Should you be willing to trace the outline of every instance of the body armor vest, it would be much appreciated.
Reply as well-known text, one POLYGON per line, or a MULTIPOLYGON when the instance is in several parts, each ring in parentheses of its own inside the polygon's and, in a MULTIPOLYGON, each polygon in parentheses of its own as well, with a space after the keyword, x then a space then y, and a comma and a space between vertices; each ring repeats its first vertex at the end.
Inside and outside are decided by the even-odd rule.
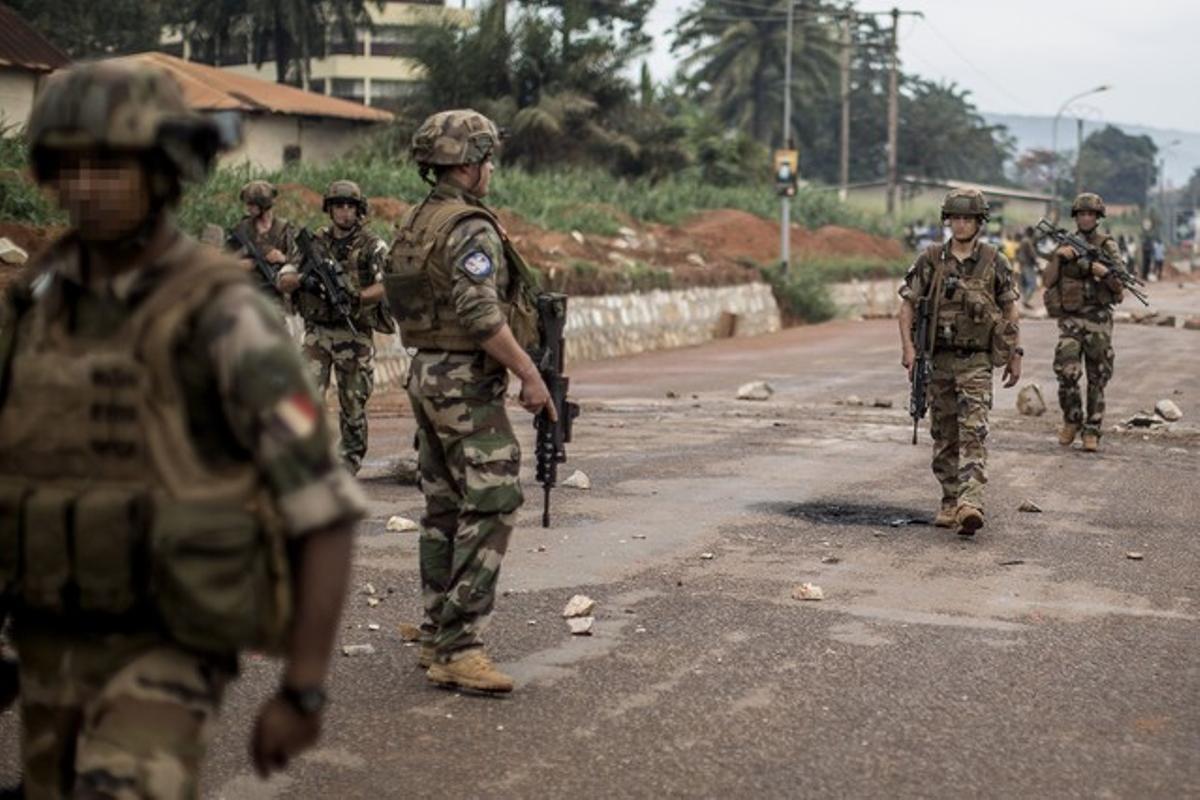
POLYGON ((401 226, 389 256, 391 268, 384 280, 389 306, 398 326, 404 347, 454 351, 474 351, 479 349, 478 341, 459 323, 451 294, 453 266, 446 248, 449 236, 458 223, 472 217, 486 218, 501 235, 506 269, 497 272, 497 290, 502 312, 519 344, 527 348, 537 345, 536 276, 512 245, 493 213, 486 208, 455 199, 428 199, 408 214, 401 226))
POLYGON ((214 471, 201 459, 191 441, 180 384, 174 370, 174 351, 181 331, 199 309, 223 287, 248 280, 239 266, 182 236, 162 258, 175 264, 112 335, 102 338, 73 336, 66 325, 63 279, 52 277, 43 297, 19 288, 8 298, 6 334, 0 344, 0 585, 19 613, 89 621, 89 629, 105 630, 105 626, 160 629, 184 647, 218 654, 248 647, 274 649, 282 645, 291 608, 281 526, 274 506, 251 461, 214 471))
MULTIPOLYGON (((319 250, 323 249, 339 266, 348 288, 354 296, 374 281, 374 273, 368 250, 377 240, 360 228, 355 233, 340 239, 334 238, 328 229, 321 230, 315 238, 319 250)), ((325 297, 302 287, 294 293, 296 309, 304 319, 324 325, 341 326, 343 322, 325 297)), ((359 307, 352 316, 353 325, 361 334, 375 329, 385 333, 394 333, 394 327, 381 305, 366 307, 359 307)))
MULTIPOLYGON (((1043 298, 1049 316, 1057 317, 1089 311, 1107 309, 1120 302, 1121 296, 1104 281, 1096 280, 1091 272, 1091 263, 1082 258, 1064 260, 1055 255, 1052 267, 1048 268, 1044 277, 1046 285, 1043 298)), ((1082 234, 1098 250, 1113 238, 1104 234, 1089 236, 1082 234)))
POLYGON ((934 270, 934 290, 936 294, 936 327, 935 348, 973 352, 992 351, 993 335, 1002 315, 995 299, 995 267, 997 248, 988 244, 980 244, 978 259, 969 274, 962 273, 958 260, 947 256, 941 245, 932 245, 927 253, 934 270))

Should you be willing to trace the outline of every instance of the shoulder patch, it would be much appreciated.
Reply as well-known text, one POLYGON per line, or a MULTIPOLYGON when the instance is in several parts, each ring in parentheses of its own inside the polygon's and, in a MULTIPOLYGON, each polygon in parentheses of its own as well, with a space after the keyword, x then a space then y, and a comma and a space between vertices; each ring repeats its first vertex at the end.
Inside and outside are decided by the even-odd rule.
POLYGON ((483 280, 492 274, 495 270, 495 266, 492 260, 486 253, 481 250, 474 250, 467 255, 461 262, 462 269, 471 277, 476 280, 483 280))

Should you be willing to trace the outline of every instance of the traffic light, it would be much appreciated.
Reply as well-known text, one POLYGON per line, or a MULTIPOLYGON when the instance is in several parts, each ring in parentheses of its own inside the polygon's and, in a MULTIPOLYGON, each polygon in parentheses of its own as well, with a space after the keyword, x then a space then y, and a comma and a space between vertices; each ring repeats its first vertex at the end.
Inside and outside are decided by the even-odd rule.
POLYGON ((777 194, 783 197, 795 197, 798 175, 798 151, 789 149, 775 151, 773 161, 773 169, 777 194))

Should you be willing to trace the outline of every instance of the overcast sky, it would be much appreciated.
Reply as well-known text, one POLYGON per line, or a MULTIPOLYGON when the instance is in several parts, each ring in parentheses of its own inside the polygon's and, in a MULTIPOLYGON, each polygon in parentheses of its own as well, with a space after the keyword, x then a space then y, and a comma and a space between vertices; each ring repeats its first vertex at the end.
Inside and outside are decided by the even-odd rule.
MULTIPOLYGON (((907 0, 898 4, 901 9, 924 12, 924 20, 904 16, 900 26, 900 56, 905 69, 932 80, 953 80, 971 92, 979 108, 983 111, 1053 115, 1067 98, 1101 84, 1111 84, 1113 90, 1081 100, 1081 114, 1100 121, 1123 122, 1200 132, 1200 68, 1196 62, 1200 43, 1200 2, 1193 0, 1095 0, 1086 3, 1069 0, 907 0)), ((669 48, 676 19, 695 0, 658 0, 649 22, 656 43, 649 62, 656 78, 668 78, 676 69, 669 48)), ((890 10, 887 0, 859 0, 855 6, 862 11, 890 10)))

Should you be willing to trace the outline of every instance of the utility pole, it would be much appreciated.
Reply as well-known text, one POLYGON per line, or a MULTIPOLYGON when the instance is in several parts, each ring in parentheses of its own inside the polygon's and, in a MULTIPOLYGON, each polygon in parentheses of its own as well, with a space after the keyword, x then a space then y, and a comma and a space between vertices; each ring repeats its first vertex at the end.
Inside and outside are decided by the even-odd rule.
MULTIPOLYGON (((793 149, 790 123, 791 107, 792 55, 794 22, 794 0, 788 0, 787 7, 785 58, 784 105, 782 124, 782 145, 784 149, 793 149)), ((786 194, 781 197, 781 238, 780 243, 782 272, 786 274, 790 265, 790 199, 786 194)))
POLYGON ((848 194, 850 138, 850 76, 851 54, 851 27, 854 13, 848 8, 841 21, 840 78, 841 117, 840 138, 839 200, 845 202, 848 194))
POLYGON ((890 63, 888 93, 887 128, 887 187, 886 210, 888 217, 894 219, 897 199, 898 90, 898 24, 900 13, 898 7, 891 10, 892 25, 890 39, 890 63))
POLYGON ((1077 142, 1075 172, 1075 182, 1074 193, 1077 198, 1082 190, 1081 176, 1083 132, 1084 122, 1082 117, 1077 117, 1077 142))

